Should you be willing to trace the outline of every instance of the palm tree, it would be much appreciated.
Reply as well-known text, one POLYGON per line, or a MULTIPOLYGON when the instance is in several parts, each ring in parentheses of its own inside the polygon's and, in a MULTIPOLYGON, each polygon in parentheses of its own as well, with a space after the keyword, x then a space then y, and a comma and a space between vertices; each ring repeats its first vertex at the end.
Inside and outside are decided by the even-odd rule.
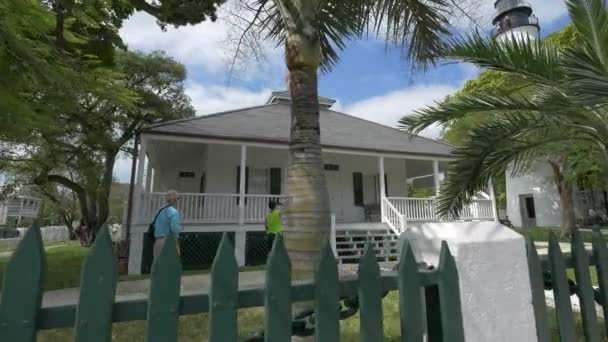
MULTIPOLYGON (((291 199, 285 214, 287 226, 285 240, 292 262, 294 278, 309 277, 319 253, 322 241, 328 237, 330 226, 330 207, 323 166, 321 149, 318 94, 318 71, 329 71, 339 59, 339 52, 345 48, 348 40, 368 35, 380 36, 388 42, 403 46, 405 59, 419 62, 417 66, 426 66, 440 50, 443 37, 449 34, 448 17, 454 12, 462 9, 457 2, 449 0, 250 0, 239 3, 250 13, 238 16, 246 22, 244 32, 238 44, 240 48, 245 33, 254 32, 254 38, 245 40, 255 46, 261 37, 284 45, 292 103, 292 120, 290 150, 290 160, 287 172, 288 194, 291 199)), ((154 4, 141 0, 131 0, 137 8, 154 15, 163 22, 180 25, 189 24, 216 17, 215 7, 223 4, 223 0, 194 0, 182 2, 171 0, 162 0, 154 4), (202 10, 197 18, 198 9, 202 10)))
MULTIPOLYGON (((445 124, 471 114, 490 115, 491 119, 473 129, 464 145, 455 151, 457 159, 450 167, 446 183, 442 190, 439 202, 440 212, 457 216, 462 207, 479 191, 485 188, 492 176, 498 177, 510 168, 516 173, 527 170, 535 159, 546 155, 548 149, 553 149, 568 145, 586 146, 590 151, 598 151, 604 163, 608 158, 608 116, 606 109, 608 102, 608 10, 603 0, 568 0, 567 5, 573 24, 581 35, 576 46, 560 51, 552 45, 539 40, 510 40, 506 42, 497 42, 478 33, 449 41, 439 56, 448 60, 470 62, 482 67, 502 72, 526 83, 525 90, 501 95, 480 92, 462 96, 435 106, 426 108, 402 119, 401 123, 406 130, 416 133, 433 124, 445 124)), ((560 188, 562 200, 566 203, 572 200, 571 188, 560 188)), ((571 218, 574 214, 564 213, 571 218)))
POLYGON ((285 240, 292 262, 293 277, 309 277, 312 273, 314 264, 322 241, 328 238, 330 226, 330 208, 321 151, 317 76, 319 68, 328 71, 339 59, 338 51, 344 48, 348 39, 359 37, 370 29, 377 33, 383 32, 389 40, 405 42, 410 41, 408 57, 413 60, 426 60, 440 49, 441 36, 448 33, 445 14, 446 6, 440 1, 427 1, 409 0, 389 1, 349 0, 327 1, 312 0, 304 1, 276 0, 269 4, 269 15, 262 20, 270 38, 285 44, 286 64, 289 71, 289 89, 292 100, 292 122, 290 146, 290 160, 287 172, 288 192, 292 200, 285 213, 287 227, 285 240))

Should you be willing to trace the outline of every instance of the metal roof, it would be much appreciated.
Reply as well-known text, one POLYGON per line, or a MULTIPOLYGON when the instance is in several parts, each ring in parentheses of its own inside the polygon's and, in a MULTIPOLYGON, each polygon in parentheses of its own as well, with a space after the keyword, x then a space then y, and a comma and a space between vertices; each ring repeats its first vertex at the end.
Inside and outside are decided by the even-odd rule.
MULTIPOLYGON (((241 109, 187 119, 156 124, 143 129, 143 133, 149 133, 255 142, 288 144, 289 140, 291 121, 290 111, 292 107, 287 103, 275 103, 260 106, 241 109)), ((422 137, 415 136, 397 129, 331 110, 322 108, 320 112, 321 128, 321 142, 324 147, 377 152, 443 156, 451 156, 454 147, 445 143, 422 137)))

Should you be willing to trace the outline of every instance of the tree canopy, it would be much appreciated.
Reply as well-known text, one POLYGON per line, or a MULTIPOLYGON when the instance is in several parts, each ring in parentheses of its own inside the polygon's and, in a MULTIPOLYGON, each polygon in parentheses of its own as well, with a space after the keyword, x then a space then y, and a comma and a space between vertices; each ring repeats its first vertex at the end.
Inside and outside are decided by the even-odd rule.
MULTIPOLYGON (((0 102, 0 167, 4 180, 2 189, 5 194, 24 186, 32 187, 58 207, 71 197, 65 191, 71 192, 77 200, 81 216, 88 228, 88 239, 92 239, 100 224, 106 222, 109 212, 108 198, 113 179, 113 171, 117 156, 131 153, 132 140, 137 130, 146 125, 160 121, 193 116, 195 112, 184 89, 186 74, 185 67, 161 52, 143 53, 126 50, 118 34, 122 21, 136 9, 129 0, 100 0, 89 2, 51 1, 47 2, 7 0, 0 5, 0 69, 8 72, 0 75, 0 93, 8 100, 0 102)), ((68 218, 71 208, 63 208, 61 215, 68 218)))
MULTIPOLYGON (((606 68, 605 53, 608 40, 608 10, 603 0, 568 0, 567 4, 575 32, 554 39, 559 43, 575 44, 561 49, 551 41, 512 39, 500 42, 475 34, 453 40, 441 54, 445 59, 469 62, 507 75, 522 86, 510 92, 476 91, 472 93, 463 94, 435 106, 424 109, 402 120, 402 124, 415 133, 432 124, 447 124, 471 115, 486 116, 485 120, 472 129, 461 147, 454 152, 459 159, 452 164, 448 173, 448 181, 442 191, 440 206, 443 213, 457 214, 464 204, 478 191, 486 186, 490 177, 500 177, 509 166, 514 173, 524 171, 535 161, 558 149, 562 151, 558 157, 569 162, 573 155, 569 153, 562 154, 565 147, 571 148, 575 144, 600 157, 600 162, 605 164, 608 145, 605 86, 608 82, 603 72, 606 68)), ((571 186, 559 180, 562 205, 567 200, 571 201, 571 186)))

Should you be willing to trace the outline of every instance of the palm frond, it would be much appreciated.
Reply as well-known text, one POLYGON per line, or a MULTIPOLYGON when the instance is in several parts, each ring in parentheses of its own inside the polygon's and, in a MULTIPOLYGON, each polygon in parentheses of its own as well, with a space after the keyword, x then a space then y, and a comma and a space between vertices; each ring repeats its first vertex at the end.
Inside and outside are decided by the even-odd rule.
POLYGON ((560 69, 556 67, 559 60, 559 52, 555 47, 538 40, 530 39, 499 41, 483 36, 478 32, 472 34, 455 38, 449 41, 441 52, 440 57, 450 60, 470 62, 478 66, 512 74, 536 83, 555 84, 562 76, 560 69))
POLYGON ((567 50, 560 65, 565 72, 565 78, 563 85, 578 103, 588 106, 606 106, 608 103, 608 71, 600 58, 589 50, 581 47, 567 50))
POLYGON ((469 95, 463 95, 449 99, 435 106, 431 106, 415 111, 414 114, 403 117, 399 122, 401 128, 411 133, 416 134, 434 124, 445 124, 468 115, 480 113, 486 115, 492 115, 497 113, 520 112, 536 112, 546 109, 539 106, 534 102, 523 96, 518 97, 510 94, 506 94, 499 96, 495 94, 477 93, 469 95))
POLYGON ((580 34, 580 42, 574 47, 567 50, 562 61, 561 66, 565 73, 564 87, 571 93, 577 102, 591 106, 603 106, 607 105, 608 85, 608 9, 604 0, 567 0, 568 11, 575 27, 580 34))
POLYGON ((608 11, 605 0, 568 0, 567 3, 568 10, 573 23, 580 34, 586 49, 593 54, 593 58, 599 62, 606 68, 608 65, 608 11))
POLYGON ((445 38, 450 35, 448 19, 449 3, 444 0, 431 0, 427 1, 417 0, 360 0, 364 9, 361 13, 366 14, 361 21, 366 30, 361 33, 372 33, 383 38, 389 43, 401 46, 408 60, 420 63, 423 68, 434 61, 442 49, 445 38))
POLYGON ((477 127, 472 131, 464 147, 457 149, 454 153, 457 157, 456 161, 451 163, 448 171, 446 183, 442 186, 441 193, 438 203, 438 211, 442 215, 458 216, 465 204, 469 203, 474 195, 486 187, 490 178, 500 176, 509 168, 516 174, 527 171, 532 161, 536 160, 547 153, 546 146, 561 141, 571 141, 577 137, 567 134, 568 128, 556 120, 548 124, 544 117, 523 113, 521 114, 507 114, 498 119, 477 127))
MULTIPOLYGON (((346 42, 351 39, 360 36, 362 29, 360 18, 362 10, 357 1, 341 0, 323 1, 318 15, 316 24, 318 30, 322 56, 320 68, 322 72, 329 72, 340 60, 339 52, 346 48, 346 42)), ((266 38, 275 41, 278 46, 284 44, 287 32, 284 22, 278 7, 274 2, 270 2, 266 0, 259 0, 260 3, 266 4, 265 15, 261 20, 261 26, 266 28, 266 38)))

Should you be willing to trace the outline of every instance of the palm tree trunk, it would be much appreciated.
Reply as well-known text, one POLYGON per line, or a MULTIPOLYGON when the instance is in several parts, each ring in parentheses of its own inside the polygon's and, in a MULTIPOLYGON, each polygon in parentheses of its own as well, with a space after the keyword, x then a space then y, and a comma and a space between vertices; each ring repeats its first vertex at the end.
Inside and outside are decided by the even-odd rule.
POLYGON ((291 113, 292 119, 289 161, 287 172, 288 194, 291 200, 285 212, 286 225, 285 240, 292 264, 292 275, 294 279, 306 279, 312 277, 314 266, 318 258, 321 244, 329 236, 330 222, 329 196, 327 190, 321 150, 317 74, 320 47, 318 39, 307 37, 303 34, 290 34, 287 41, 287 62, 292 103, 291 113))

